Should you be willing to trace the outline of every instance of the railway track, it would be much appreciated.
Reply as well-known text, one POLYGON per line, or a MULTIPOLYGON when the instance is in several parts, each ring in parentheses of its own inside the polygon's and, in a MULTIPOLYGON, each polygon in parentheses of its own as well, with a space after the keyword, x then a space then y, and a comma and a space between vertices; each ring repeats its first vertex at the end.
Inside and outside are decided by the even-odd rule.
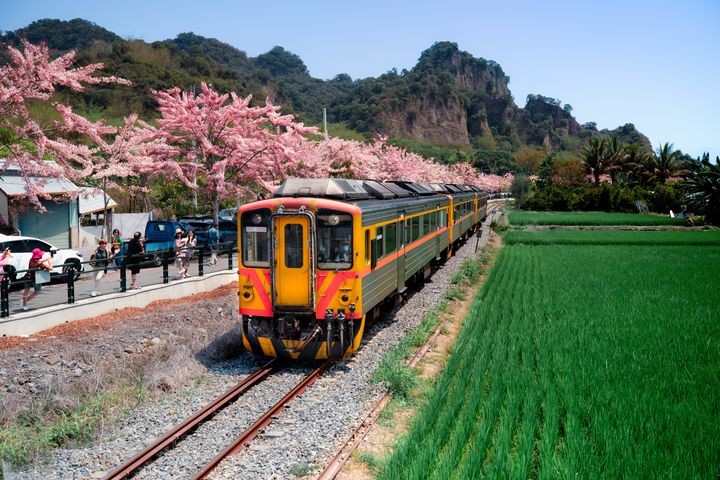
MULTIPOLYGON (((213 415, 233 402, 251 388, 264 380, 271 374, 280 368, 279 360, 272 360, 254 372, 228 391, 215 399, 198 412, 175 427, 159 439, 105 476, 102 480, 117 480, 130 478, 155 459, 158 455, 174 445, 180 440, 189 435, 200 425, 210 419, 213 415)), ((312 371, 280 400, 269 409, 219 454, 212 459, 190 478, 195 479, 203 479, 226 458, 242 450, 272 422, 290 402, 316 381, 332 363, 328 361, 312 371)))
MULTIPOLYGON (((107 475, 104 479, 110 480, 130 478, 161 453, 189 434, 202 423, 213 416, 217 412, 234 401, 253 386, 258 384, 279 367, 277 361, 271 361, 255 372, 190 418, 180 424, 150 446, 107 475)), ((220 453, 189 478, 198 479, 205 478, 226 458, 242 450, 270 424, 275 417, 296 397, 319 378, 330 365, 327 361, 311 373, 300 382, 279 401, 269 409, 220 453)), ((345 462, 358 445, 389 399, 384 397, 356 430, 319 478, 324 479, 335 478, 345 462)), ((427 342, 409 363, 414 365, 426 354, 430 344, 438 336, 440 325, 427 342)), ((495 212, 501 208, 502 204, 488 205, 487 218, 494 218, 495 212)))

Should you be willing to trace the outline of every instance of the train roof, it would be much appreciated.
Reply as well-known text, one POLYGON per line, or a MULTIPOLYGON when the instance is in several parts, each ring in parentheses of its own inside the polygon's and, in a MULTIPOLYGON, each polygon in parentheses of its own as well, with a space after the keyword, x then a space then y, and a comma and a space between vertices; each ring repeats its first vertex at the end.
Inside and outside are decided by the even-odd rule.
POLYGON ((326 198, 349 201, 364 200, 382 200, 411 197, 461 193, 483 192, 476 187, 466 185, 446 184, 439 183, 427 184, 398 180, 388 181, 328 178, 288 178, 274 193, 273 197, 307 197, 326 198))

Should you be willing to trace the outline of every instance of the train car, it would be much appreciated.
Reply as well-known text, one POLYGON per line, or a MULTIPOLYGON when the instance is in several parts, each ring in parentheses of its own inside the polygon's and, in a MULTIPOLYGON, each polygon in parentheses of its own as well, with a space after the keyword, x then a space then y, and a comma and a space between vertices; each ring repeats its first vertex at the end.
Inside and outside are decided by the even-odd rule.
POLYGON ((288 179, 275 193, 273 198, 246 204, 238 209, 239 297, 243 343, 246 349, 260 355, 301 361, 346 357, 359 348, 367 322, 377 317, 383 302, 398 298, 412 282, 428 277, 434 265, 447 259, 460 242, 478 228, 486 213, 487 195, 471 186, 335 179, 288 179))

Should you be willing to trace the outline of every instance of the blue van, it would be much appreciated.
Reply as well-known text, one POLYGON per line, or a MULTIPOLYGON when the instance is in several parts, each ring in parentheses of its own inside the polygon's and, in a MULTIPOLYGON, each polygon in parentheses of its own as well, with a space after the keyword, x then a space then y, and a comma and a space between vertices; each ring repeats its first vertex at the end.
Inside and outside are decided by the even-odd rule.
MULTIPOLYGON (((186 225, 178 221, 160 220, 152 220, 147 222, 145 229, 144 241, 145 255, 144 262, 152 262, 156 266, 160 265, 163 256, 169 257, 174 255, 174 249, 175 245, 174 241, 175 231, 179 229, 186 233, 188 229, 186 225)), ((116 265, 120 266, 127 251, 129 241, 126 240, 121 251, 115 258, 116 265)))

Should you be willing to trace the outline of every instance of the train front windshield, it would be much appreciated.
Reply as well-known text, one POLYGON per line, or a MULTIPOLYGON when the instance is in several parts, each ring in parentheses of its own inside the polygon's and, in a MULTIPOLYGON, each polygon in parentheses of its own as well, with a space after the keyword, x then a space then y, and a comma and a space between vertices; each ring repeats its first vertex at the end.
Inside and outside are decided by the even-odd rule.
POLYGON ((352 216, 342 212, 320 211, 317 216, 317 234, 318 268, 328 270, 348 269, 352 267, 353 250, 352 247, 352 216))
POLYGON ((270 264, 269 259, 270 235, 269 227, 270 209, 260 209, 254 211, 244 212, 241 218, 241 235, 243 264, 248 267, 265 268, 269 268, 270 264))

